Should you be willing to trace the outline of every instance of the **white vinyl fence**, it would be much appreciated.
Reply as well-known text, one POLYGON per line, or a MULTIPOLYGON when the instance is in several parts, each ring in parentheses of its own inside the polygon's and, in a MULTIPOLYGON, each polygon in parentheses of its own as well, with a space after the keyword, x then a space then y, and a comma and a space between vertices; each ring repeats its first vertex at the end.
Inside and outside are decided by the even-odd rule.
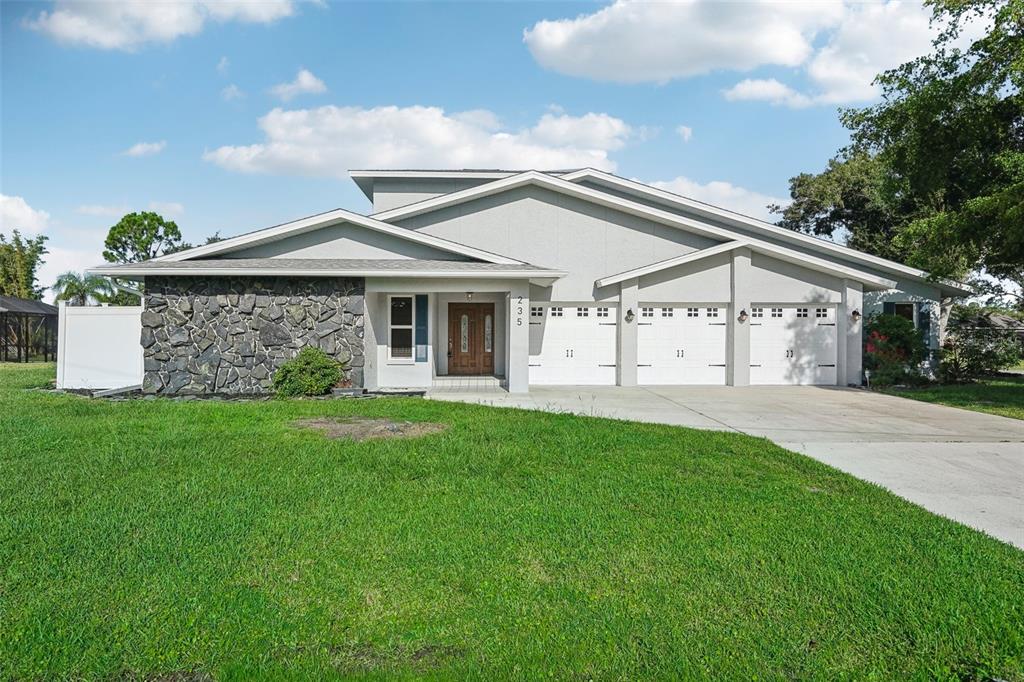
POLYGON ((143 377, 143 354, 140 341, 142 306, 68 306, 63 300, 59 305, 59 319, 57 365, 57 388, 109 389, 140 385, 143 377))

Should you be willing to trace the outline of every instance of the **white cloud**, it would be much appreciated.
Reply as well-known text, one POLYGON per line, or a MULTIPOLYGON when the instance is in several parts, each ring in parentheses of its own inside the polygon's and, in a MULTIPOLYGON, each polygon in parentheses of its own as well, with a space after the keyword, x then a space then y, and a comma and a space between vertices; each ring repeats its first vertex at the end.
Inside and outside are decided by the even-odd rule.
POLYGON ((300 69, 292 82, 279 84, 271 88, 270 93, 284 101, 289 101, 295 97, 302 94, 319 94, 327 91, 326 85, 318 78, 307 69, 300 69))
POLYGON ((245 97, 245 93, 235 84, 230 84, 221 90, 221 98, 225 101, 231 101, 245 97))
POLYGON ((770 79, 746 79, 729 88, 722 91, 723 96, 729 101, 766 101, 776 105, 784 105, 794 108, 802 108, 812 104, 813 100, 775 79, 770 79))
POLYGON ((348 169, 361 167, 398 168, 432 167, 437 168, 489 167, 550 169, 589 166, 614 171, 615 165, 607 153, 620 148, 634 132, 625 122, 605 114, 588 114, 580 117, 544 115, 534 127, 514 131, 503 127, 491 112, 479 111, 448 114, 442 108, 418 106, 405 107, 385 106, 372 108, 325 106, 313 109, 287 110, 276 108, 258 120, 266 140, 247 146, 224 146, 205 153, 203 158, 227 169, 246 173, 267 173, 346 178, 348 169))
MULTIPOLYGON (((941 26, 930 26, 931 9, 919 3, 896 0, 868 3, 851 0, 720 2, 713 0, 650 3, 620 0, 602 10, 572 19, 540 22, 524 33, 525 42, 538 62, 547 68, 570 75, 624 82, 660 82, 718 71, 740 72, 774 66, 797 70, 798 85, 788 85, 772 77, 742 80, 722 92, 730 101, 757 100, 795 108, 871 101, 880 94, 872 82, 877 74, 929 52, 941 26)), ((970 23, 959 43, 964 45, 981 34, 983 21, 970 23)))
MULTIPOLYGON (((56 246, 47 244, 48 253, 43 257, 43 262, 37 272, 37 279, 40 286, 49 288, 53 286, 57 278, 66 272, 75 272, 81 275, 86 268, 102 264, 104 260, 100 250, 94 249, 75 249, 56 246)), ((55 299, 52 290, 48 290, 43 297, 51 302, 55 299)))
POLYGON ((537 143, 559 147, 570 147, 600 150, 616 150, 622 148, 633 133, 633 129, 622 120, 603 113, 588 113, 580 117, 576 117, 562 113, 558 114, 549 113, 543 115, 536 125, 527 132, 526 137, 537 143))
POLYGON ((64 44, 132 51, 147 43, 170 43, 182 36, 197 35, 209 20, 220 22, 270 23, 294 14, 294 3, 290 0, 261 0, 257 2, 242 0, 191 0, 179 2, 152 2, 145 0, 58 0, 51 11, 43 11, 25 23, 29 28, 39 31, 64 44))
POLYGON ((766 210, 769 204, 786 205, 788 200, 770 196, 737 186, 725 181, 712 181, 705 184, 681 176, 672 180, 652 182, 652 186, 748 216, 772 222, 776 219, 766 210))
POLYGON ((167 218, 177 218, 184 214, 185 210, 184 206, 180 203, 176 202, 169 202, 151 201, 148 206, 148 210, 156 212, 167 218))
POLYGON ((620 0, 594 13, 567 19, 539 22, 524 32, 524 41, 534 57, 543 67, 569 75, 621 82, 660 82, 722 70, 747 70, 766 65, 799 66, 812 54, 814 37, 819 30, 835 23, 842 12, 842 5, 805 0, 781 3, 762 0, 735 3, 693 0, 681 2, 643 2, 620 0))
POLYGON ((166 146, 166 141, 161 141, 157 142, 139 142, 121 153, 126 156, 135 157, 142 157, 156 154, 162 151, 166 146))
POLYGON ((32 208, 22 196, 12 196, 0 194, 0 231, 9 237, 16 228, 22 235, 35 235, 47 229, 51 215, 45 211, 32 208))
POLYGON ((123 205, 103 205, 91 204, 89 205, 80 205, 75 210, 79 214, 97 217, 112 218, 120 218, 130 212, 130 208, 123 205))
POLYGON ((226 75, 230 66, 230 62, 227 56, 222 56, 218 62, 216 68, 220 75, 226 75))
POLYGON ((693 131, 691 127, 684 125, 679 125, 676 129, 677 134, 682 138, 684 142, 688 142, 692 139, 693 131))

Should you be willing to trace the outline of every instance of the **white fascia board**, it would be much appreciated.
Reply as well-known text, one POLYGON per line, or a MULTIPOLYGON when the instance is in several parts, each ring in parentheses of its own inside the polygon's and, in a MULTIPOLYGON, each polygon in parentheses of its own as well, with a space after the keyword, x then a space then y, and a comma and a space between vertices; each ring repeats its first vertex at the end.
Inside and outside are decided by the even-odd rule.
POLYGON ((821 251, 834 253, 873 266, 934 284, 938 287, 961 295, 973 295, 973 290, 964 287, 958 283, 946 280, 931 281, 928 272, 816 237, 783 228, 761 220, 634 181, 591 168, 586 168, 561 176, 564 180, 575 182, 590 179, 611 185, 623 190, 644 194, 660 200, 748 227, 794 243, 799 243, 821 251))
POLYGON ((467 246, 445 239, 388 224, 344 209, 334 210, 217 242, 153 259, 160 262, 179 262, 229 252, 242 248, 279 240, 285 237, 310 231, 333 224, 346 222, 412 242, 421 244, 491 263, 502 264, 523 264, 520 261, 467 246))
POLYGON ((313 277, 380 277, 403 278, 413 277, 420 278, 478 278, 485 279, 502 278, 525 279, 533 278, 556 279, 565 276, 564 272, 548 270, 475 271, 401 270, 365 270, 249 268, 204 268, 200 269, 184 267, 148 268, 104 267, 87 268, 86 273, 103 276, 127 278, 157 276, 290 276, 313 277))
POLYGON ((691 262, 697 261, 714 255, 731 251, 737 247, 749 245, 745 242, 735 241, 718 245, 636 268, 600 279, 595 282, 596 287, 603 287, 622 282, 626 280, 640 277, 691 262))

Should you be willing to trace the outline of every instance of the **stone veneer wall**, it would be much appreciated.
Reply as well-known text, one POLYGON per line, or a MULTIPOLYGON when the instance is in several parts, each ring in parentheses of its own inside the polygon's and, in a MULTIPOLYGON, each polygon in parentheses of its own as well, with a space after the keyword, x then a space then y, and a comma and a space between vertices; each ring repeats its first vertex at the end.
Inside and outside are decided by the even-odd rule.
POLYGON ((317 346, 347 366, 346 377, 353 387, 363 385, 364 279, 267 277, 159 277, 146 278, 141 340, 144 351, 144 392, 162 394, 253 394, 271 392, 273 371, 305 346, 317 346))

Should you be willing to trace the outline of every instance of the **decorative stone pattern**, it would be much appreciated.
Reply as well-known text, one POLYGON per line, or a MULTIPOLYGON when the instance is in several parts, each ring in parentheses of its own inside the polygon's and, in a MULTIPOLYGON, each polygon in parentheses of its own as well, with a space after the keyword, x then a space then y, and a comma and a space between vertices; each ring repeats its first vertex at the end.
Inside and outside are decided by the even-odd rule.
POLYGON ((223 393, 230 394, 254 394, 271 392, 273 372, 305 346, 317 346, 346 366, 345 377, 352 386, 363 386, 364 348, 364 280, 348 278, 232 277, 163 277, 147 277, 146 282, 141 341, 144 351, 144 392, 174 395, 223 393))

